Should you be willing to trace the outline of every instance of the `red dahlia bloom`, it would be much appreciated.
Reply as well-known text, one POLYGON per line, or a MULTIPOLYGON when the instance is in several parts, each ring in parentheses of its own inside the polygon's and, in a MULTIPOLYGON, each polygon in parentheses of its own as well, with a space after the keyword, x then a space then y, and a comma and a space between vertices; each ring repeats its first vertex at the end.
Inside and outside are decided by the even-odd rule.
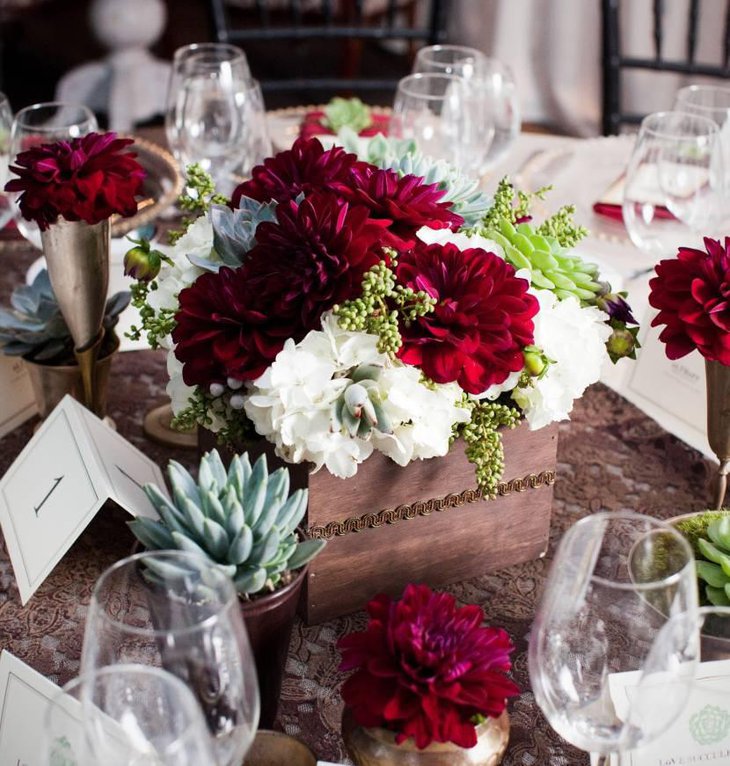
POLYGON ((396 273, 399 282, 418 291, 423 290, 437 301, 435 310, 402 329, 403 345, 398 355, 405 363, 420 367, 427 376, 438 383, 456 381, 467 393, 480 394, 494 384, 502 383, 511 373, 521 370, 524 364, 523 349, 534 341, 534 318, 540 308, 536 298, 528 292, 528 282, 515 276, 514 268, 496 255, 478 248, 461 251, 453 244, 427 246, 419 242, 414 250, 400 256, 396 273))
POLYGON ((676 258, 663 260, 656 266, 656 276, 650 280, 650 305, 660 310, 652 322, 652 326, 666 325, 659 337, 666 345, 667 357, 677 360, 697 348, 706 359, 730 365, 730 237, 726 237, 724 243, 707 237, 704 241, 707 252, 691 248, 680 248, 676 258))
POLYGON ((325 151, 319 140, 315 138, 307 139, 299 138, 290 149, 264 160, 263 165, 256 166, 253 170, 251 179, 239 185, 232 194, 231 207, 238 208, 242 195, 263 202, 274 200, 280 202, 295 199, 302 192, 307 193, 315 189, 333 189, 337 184, 348 183, 350 169, 358 162, 356 155, 347 153, 343 148, 337 146, 325 151))
POLYGON ((322 313, 359 293, 364 273, 381 258, 378 245, 384 223, 370 220, 366 208, 350 206, 334 194, 314 192, 299 204, 293 201, 281 203, 277 208, 278 223, 262 222, 256 232, 257 244, 249 253, 243 266, 236 270, 223 268, 216 274, 201 275, 192 286, 181 291, 173 339, 177 345, 174 353, 183 364, 183 378, 188 385, 207 385, 232 377, 242 380, 255 379, 272 363, 288 337, 299 342, 308 331, 319 327, 322 313))
POLYGON ((134 142, 130 139, 117 139, 115 133, 92 133, 80 138, 35 146, 18 154, 15 165, 9 169, 20 177, 10 180, 5 187, 6 191, 21 192, 19 203, 23 217, 36 222, 43 231, 62 217, 69 221, 83 221, 94 225, 116 213, 126 217, 134 214, 137 209, 136 195, 140 193, 145 172, 135 159, 136 154, 120 151, 134 142))
POLYGON ((346 635, 338 644, 343 656, 340 670, 357 670, 343 685, 342 696, 359 724, 366 727, 382 727, 395 732, 398 744, 412 737, 420 749, 433 742, 452 742, 467 748, 476 745, 475 724, 471 721, 475 715, 498 717, 504 710, 507 698, 519 694, 518 688, 505 674, 512 668, 509 656, 514 648, 505 630, 483 626, 484 614, 479 606, 457 607, 454 596, 432 592, 426 585, 407 585, 401 601, 393 602, 389 596, 379 595, 368 604, 369 622, 366 631, 346 635))
POLYGON ((460 227, 465 219, 451 211, 450 203, 439 202, 445 193, 435 184, 424 184, 422 178, 412 175, 400 177, 390 169, 382 170, 362 162, 351 170, 352 182, 348 185, 343 185, 341 189, 343 196, 370 208, 372 217, 387 219, 393 222, 388 231, 401 240, 406 249, 414 245, 416 231, 424 225, 434 229, 460 227))

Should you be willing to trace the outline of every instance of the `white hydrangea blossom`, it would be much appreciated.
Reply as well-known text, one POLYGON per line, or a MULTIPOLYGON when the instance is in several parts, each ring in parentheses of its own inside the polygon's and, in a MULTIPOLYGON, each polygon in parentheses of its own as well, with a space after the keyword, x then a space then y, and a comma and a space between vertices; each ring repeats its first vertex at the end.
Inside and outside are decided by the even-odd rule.
MULTIPOLYGON (((186 232, 173 247, 160 247, 166 256, 171 259, 172 263, 163 262, 158 276, 156 280, 157 288, 149 291, 147 301, 150 307, 157 313, 163 309, 177 310, 179 305, 178 297, 181 290, 193 284, 198 277, 204 273, 203 269, 190 263, 189 256, 209 258, 213 247, 213 228, 208 216, 201 216, 192 223, 186 232)), ((168 349, 172 348, 170 336, 160 339, 160 345, 168 349)))
POLYGON ((574 400, 580 397, 588 386, 599 379, 601 367, 607 356, 605 344, 612 331, 605 322, 606 314, 596 307, 582 307, 576 297, 570 297, 561 301, 549 290, 533 290, 540 304, 540 311, 535 317, 535 345, 542 349, 548 358, 554 361, 541 379, 532 379, 531 385, 513 390, 512 398, 521 407, 532 431, 541 428, 555 421, 568 419, 574 400))
POLYGON ((447 228, 439 229, 433 229, 425 226, 416 231, 416 236, 427 245, 452 243, 461 251, 472 248, 479 248, 495 254, 504 260, 505 256, 503 248, 495 241, 482 236, 478 234, 467 234, 463 232, 454 232, 447 228))
POLYGON ((420 373, 414 368, 393 364, 389 358, 377 350, 378 336, 343 330, 331 314, 323 316, 322 331, 311 331, 298 345, 289 339, 270 367, 250 386, 245 404, 245 411, 259 433, 275 444, 277 455, 290 462, 313 462, 316 470, 324 466, 340 479, 355 475, 358 466, 377 448, 403 466, 412 459, 446 454, 453 424, 468 419, 468 412, 457 405, 462 391, 457 385, 437 386, 433 391, 419 382, 420 373), (373 431, 370 439, 351 437, 332 427, 332 407, 350 383, 346 373, 361 365, 372 365, 383 368, 377 385, 383 408, 393 427, 393 435, 386 435, 373 431))

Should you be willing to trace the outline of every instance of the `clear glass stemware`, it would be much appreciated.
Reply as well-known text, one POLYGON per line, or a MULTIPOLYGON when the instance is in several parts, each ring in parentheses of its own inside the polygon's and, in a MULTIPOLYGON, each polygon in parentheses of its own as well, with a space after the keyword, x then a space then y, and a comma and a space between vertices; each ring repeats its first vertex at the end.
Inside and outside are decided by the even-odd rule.
POLYGON ((7 223, 13 218, 14 212, 13 204, 8 195, 3 189, 9 178, 10 142, 10 135, 13 119, 11 108, 7 97, 0 92, 0 229, 4 228, 7 223))
POLYGON ((156 551, 138 554, 123 560, 106 570, 95 586, 88 612, 81 663, 81 672, 91 678, 101 669, 120 664, 139 663, 163 668, 183 680, 191 690, 203 710, 219 766, 239 766, 253 739, 259 719, 259 700, 255 666, 234 585, 221 568, 196 555, 177 551, 156 551))
MULTIPOLYGON (((59 102, 45 102, 32 105, 21 110, 16 114, 11 127, 9 153, 11 166, 17 154, 36 145, 77 138, 98 130, 97 120, 89 108, 83 105, 59 102)), ((16 202, 19 195, 15 194, 14 201, 16 225, 21 234, 37 248, 41 248, 40 233, 36 224, 26 220, 21 216, 16 202)))
POLYGON ((657 639, 669 619, 681 614, 697 619, 697 589, 692 550, 685 538, 665 522, 630 512, 596 513, 579 521, 564 535, 553 560, 545 590, 532 627, 529 650, 530 679, 537 702, 553 728, 574 746, 600 754, 599 763, 606 763, 609 755, 631 749, 660 735, 680 713, 688 695, 685 679, 692 676, 695 642, 691 632, 677 632, 670 641, 657 639), (618 711, 611 696, 612 675, 626 671, 641 671, 635 692, 625 709, 618 711))
POLYGON ((79 677, 68 683, 47 706, 44 723, 44 763, 49 766, 199 766, 213 762, 213 756, 202 713, 191 692, 181 680, 163 670, 143 665, 119 665, 99 670, 92 678, 79 677))

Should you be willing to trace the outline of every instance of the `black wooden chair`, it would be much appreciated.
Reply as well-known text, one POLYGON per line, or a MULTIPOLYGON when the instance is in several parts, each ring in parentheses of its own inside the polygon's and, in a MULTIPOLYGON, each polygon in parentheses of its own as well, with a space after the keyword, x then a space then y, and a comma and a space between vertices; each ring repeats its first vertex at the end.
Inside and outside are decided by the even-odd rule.
MULTIPOLYGON (((602 0, 603 72, 603 94, 602 127, 604 135, 617 134, 623 124, 638 124, 644 115, 625 113, 622 108, 622 70, 642 70, 726 79, 730 77, 730 0, 725 0, 722 63, 714 64, 701 63, 697 61, 697 46, 700 16, 703 4, 702 0, 688 0, 688 11, 685 56, 681 59, 667 59, 664 55, 664 20, 667 0, 652 0, 654 56, 645 58, 623 55, 620 37, 621 0, 602 0)), ((705 0, 704 7, 714 4, 715 10, 722 0, 705 0)))
POLYGON ((445 38, 448 0, 210 0, 215 37, 219 41, 241 45, 248 52, 250 46, 263 43, 270 46, 281 42, 279 59, 286 59, 286 66, 280 67, 283 78, 261 77, 263 91, 269 93, 280 91, 305 91, 341 93, 384 91, 393 91, 400 76, 367 76, 361 70, 363 46, 369 41, 398 41, 412 52, 417 44, 437 44, 445 38), (324 56, 324 46, 338 42, 339 64, 330 65, 325 72, 309 66, 320 56, 324 56), (304 43, 314 43, 303 56, 295 57, 296 49, 304 43))

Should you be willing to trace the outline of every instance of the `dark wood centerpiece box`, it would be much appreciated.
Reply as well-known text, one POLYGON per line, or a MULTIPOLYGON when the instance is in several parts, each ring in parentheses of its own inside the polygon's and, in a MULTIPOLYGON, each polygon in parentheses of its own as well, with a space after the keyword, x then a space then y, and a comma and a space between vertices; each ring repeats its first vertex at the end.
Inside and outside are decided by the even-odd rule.
POLYGON ((503 431, 505 467, 498 495, 494 500, 483 499, 476 488, 474 466, 465 458, 463 441, 457 441, 446 457, 415 461, 402 468, 380 453, 375 453, 362 464, 354 478, 338 479, 324 469, 309 476, 308 535, 328 539, 328 545, 310 564, 304 590, 303 613, 307 623, 317 623, 364 607, 377 592, 399 594, 408 582, 424 582, 436 587, 544 556, 547 548, 555 473, 558 425, 531 432, 525 422, 513 430, 503 431))
MULTIPOLYGON (((309 565, 300 608, 306 623, 312 624, 361 609, 378 592, 398 595, 408 582, 423 582, 436 587, 544 556, 547 549, 555 474, 558 424, 532 432, 524 422, 515 429, 502 431, 506 466, 496 499, 483 499, 476 487, 474 467, 466 458, 462 440, 456 442, 446 457, 415 461, 402 468, 381 453, 375 452, 361 465, 353 478, 339 479, 324 469, 309 475, 307 466, 286 464, 274 455, 274 446, 263 440, 235 447, 239 451, 247 450, 252 458, 265 451, 271 468, 284 464, 290 469, 292 487, 309 486, 306 534, 327 539, 328 544, 309 565)), ((215 447, 215 435, 201 429, 199 446, 206 451, 215 447)))

